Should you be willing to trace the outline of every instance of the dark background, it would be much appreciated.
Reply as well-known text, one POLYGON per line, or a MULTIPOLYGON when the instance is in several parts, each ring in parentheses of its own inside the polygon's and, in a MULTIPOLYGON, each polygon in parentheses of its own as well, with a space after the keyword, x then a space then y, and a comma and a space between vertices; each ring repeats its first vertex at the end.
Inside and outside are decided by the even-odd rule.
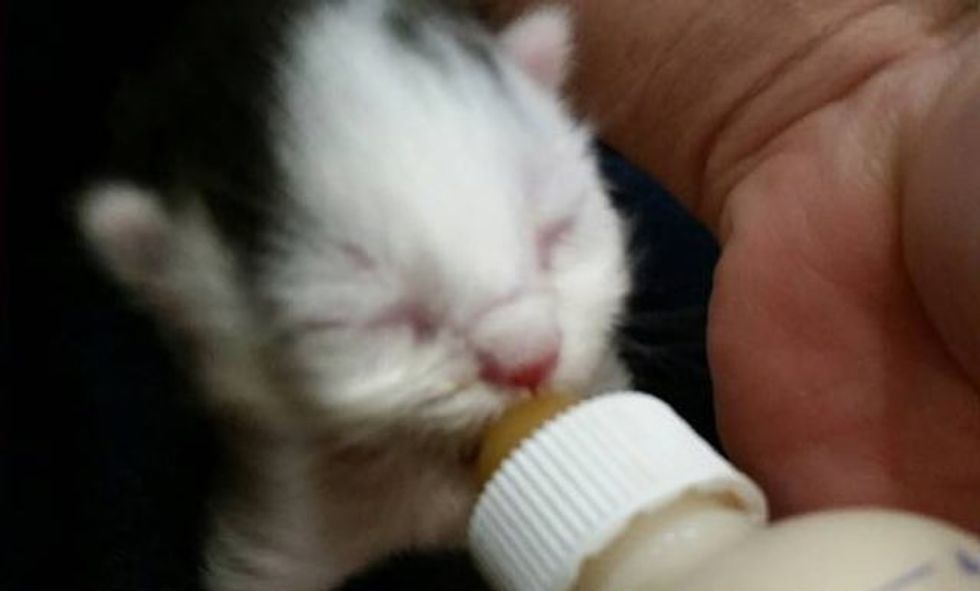
MULTIPOLYGON (((152 328, 90 264, 71 225, 71 195, 102 164, 108 141, 105 118, 113 90, 124 73, 142 68, 159 51, 160 40, 189 0, 22 1, 4 5, 2 215, 0 316, 2 372, 0 404, 0 589, 7 591, 143 591, 200 589, 197 579, 206 499, 218 451, 207 420, 175 394, 187 386, 152 328)), ((637 287, 624 337, 624 352, 638 378, 638 387, 667 399, 706 436, 715 440, 703 346, 704 312, 716 250, 713 241, 655 183, 604 148, 602 165, 620 207, 633 224, 637 287)), ((483 588, 463 554, 447 556, 399 558, 348 585, 350 591, 393 589, 466 590, 483 588)))

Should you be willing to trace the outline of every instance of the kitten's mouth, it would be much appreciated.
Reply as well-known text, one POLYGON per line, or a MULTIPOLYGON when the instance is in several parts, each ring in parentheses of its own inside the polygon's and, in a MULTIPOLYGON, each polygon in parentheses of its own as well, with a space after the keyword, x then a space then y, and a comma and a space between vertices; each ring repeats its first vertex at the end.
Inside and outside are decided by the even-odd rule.
POLYGON ((464 432, 451 437, 455 440, 450 445, 452 452, 452 461, 467 471, 474 470, 484 442, 485 435, 491 427, 499 418, 507 408, 502 408, 497 412, 491 413, 475 423, 464 432))
POLYGON ((514 391, 503 391, 473 382, 448 389, 427 399, 424 404, 416 408, 417 414, 408 421, 389 424, 387 428, 374 431, 363 443, 369 448, 389 448, 392 438, 401 441, 405 452, 420 453, 467 471, 472 471, 476 465, 486 431, 510 408, 535 395, 528 390, 514 391), (455 397, 473 397, 473 407, 461 409, 459 413, 446 410, 446 405, 452 405, 455 397), (376 439, 377 433, 386 433, 384 442, 376 439))
POLYGON ((516 394, 512 392, 502 394, 507 399, 507 403, 501 406, 498 411, 490 414, 477 424, 472 430, 462 437, 458 450, 458 462, 468 470, 474 470, 482 450, 487 433, 508 410, 539 395, 539 391, 523 390, 516 394))

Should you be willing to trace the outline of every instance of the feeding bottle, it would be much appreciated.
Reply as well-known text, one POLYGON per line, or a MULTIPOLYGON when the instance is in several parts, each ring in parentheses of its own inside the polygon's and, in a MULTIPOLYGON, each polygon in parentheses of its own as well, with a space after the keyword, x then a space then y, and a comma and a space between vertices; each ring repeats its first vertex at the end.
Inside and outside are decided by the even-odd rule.
POLYGON ((664 403, 644 393, 626 392, 598 396, 576 404, 545 394, 508 413, 488 431, 477 467, 484 487, 469 525, 470 550, 489 582, 500 591, 980 591, 980 540, 959 528, 919 515, 885 509, 854 509, 819 512, 768 524, 766 499, 758 486, 723 459, 664 403))

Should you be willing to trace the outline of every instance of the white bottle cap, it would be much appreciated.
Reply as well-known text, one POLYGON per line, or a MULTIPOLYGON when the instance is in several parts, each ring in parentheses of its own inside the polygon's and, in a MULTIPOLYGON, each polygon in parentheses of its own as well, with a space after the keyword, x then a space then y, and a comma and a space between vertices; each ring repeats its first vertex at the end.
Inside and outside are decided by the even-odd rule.
POLYGON ((581 564, 615 539, 636 514, 656 511, 689 492, 723 495, 759 522, 766 520, 767 506, 761 490, 748 478, 736 470, 693 431, 667 404, 645 393, 623 392, 600 396, 576 405, 546 424, 522 443, 504 462, 481 494, 469 525, 470 550, 483 574, 499 591, 566 591, 574 584, 581 564))

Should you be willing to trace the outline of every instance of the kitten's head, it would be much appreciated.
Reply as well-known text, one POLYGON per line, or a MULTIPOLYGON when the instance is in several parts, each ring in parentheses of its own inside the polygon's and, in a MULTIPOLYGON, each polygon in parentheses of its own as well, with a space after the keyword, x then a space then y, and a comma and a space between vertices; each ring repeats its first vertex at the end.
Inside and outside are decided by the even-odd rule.
POLYGON ((397 430, 430 436, 471 435, 491 417, 534 387, 547 385, 578 391, 588 388, 611 355, 612 329, 627 287, 621 230, 601 185, 586 131, 574 124, 556 98, 567 60, 568 32, 564 13, 545 9, 519 20, 493 40, 457 20, 377 12, 377 3, 365 2, 340 15, 329 8, 295 28, 277 75, 277 105, 268 121, 278 175, 252 249, 243 249, 222 227, 223 212, 194 197, 194 187, 146 189, 127 182, 106 183, 89 192, 80 216, 85 233, 113 273, 148 302, 161 321, 187 340, 214 401, 265 418, 306 420, 340 429, 352 438, 371 439, 397 430), (188 199, 157 199, 165 191, 184 191, 188 199))

